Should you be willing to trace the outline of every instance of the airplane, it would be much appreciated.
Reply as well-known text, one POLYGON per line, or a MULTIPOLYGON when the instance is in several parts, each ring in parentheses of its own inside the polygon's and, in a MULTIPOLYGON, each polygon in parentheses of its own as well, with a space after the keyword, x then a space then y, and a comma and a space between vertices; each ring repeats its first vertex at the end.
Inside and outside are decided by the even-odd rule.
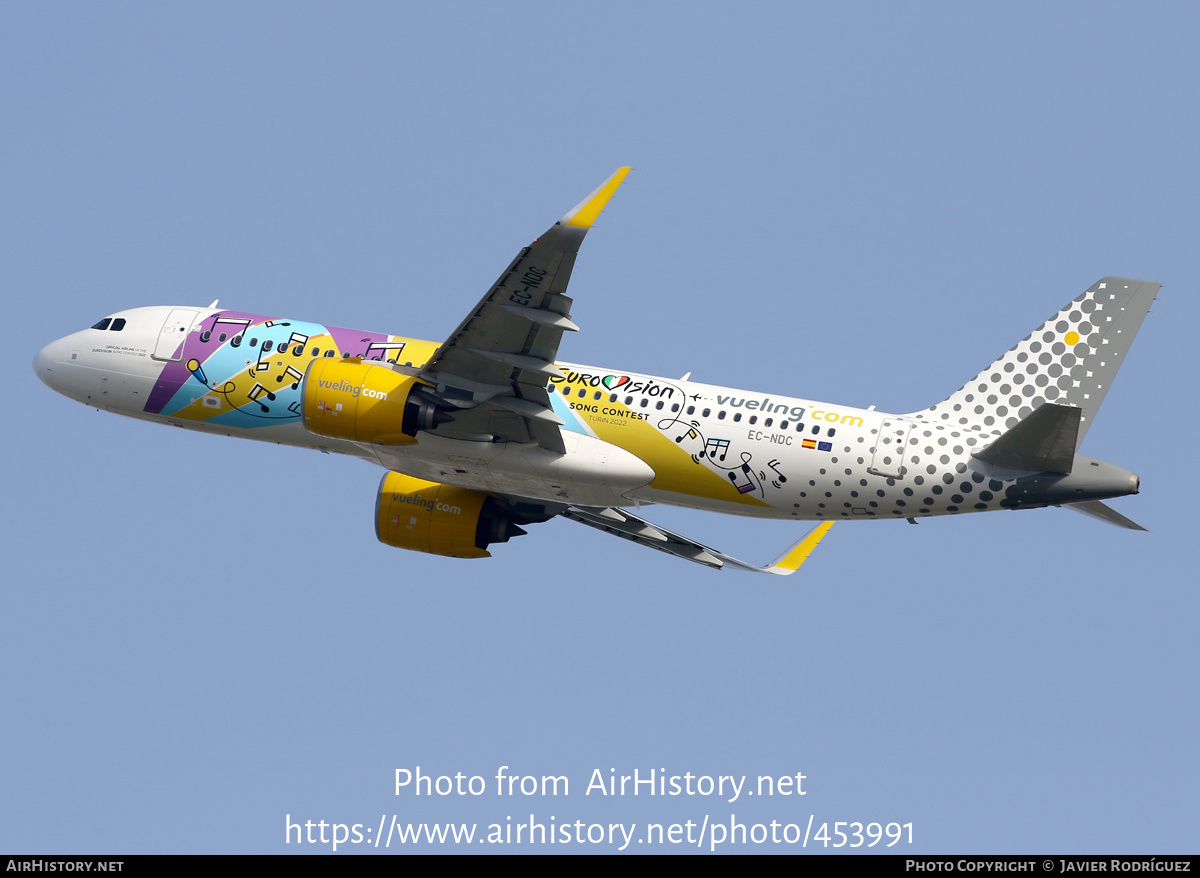
POLYGON ((796 572, 835 522, 922 518, 1006 509, 1064 506, 1129 529, 1144 529, 1101 501, 1140 492, 1136 474, 1077 452, 1161 285, 1112 276, 1095 283, 943 401, 906 415, 719 386, 557 361, 563 334, 578 331, 566 291, 581 241, 631 169, 623 167, 519 254, 443 343, 217 308, 160 305, 119 311, 38 351, 33 364, 38 377, 55 391, 96 408, 188 429, 358 456, 386 470, 375 497, 376 537, 386 545, 456 558, 490 557, 489 546, 525 533, 525 527, 559 516, 702 565, 784 575, 796 572), (660 503, 763 518, 817 521, 817 525, 768 565, 749 564, 641 518, 641 506, 660 503))

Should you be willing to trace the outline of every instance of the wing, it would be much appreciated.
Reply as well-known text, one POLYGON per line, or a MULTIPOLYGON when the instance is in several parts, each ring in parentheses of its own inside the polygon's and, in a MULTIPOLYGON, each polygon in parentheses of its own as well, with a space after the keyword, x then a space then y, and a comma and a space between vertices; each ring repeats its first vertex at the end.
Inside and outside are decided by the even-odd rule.
POLYGON ((833 522, 829 521, 820 523, 772 563, 761 567, 741 561, 690 539, 650 523, 624 509, 571 507, 559 513, 565 517, 645 546, 714 568, 721 568, 726 564, 748 571, 784 575, 794 573, 804 562, 826 534, 833 522))
POLYGON ((431 431, 443 437, 536 443, 559 454, 565 451, 559 428, 563 421, 553 413, 546 387, 549 377, 560 373, 554 365, 562 333, 579 329, 570 319, 571 300, 565 293, 578 250, 586 233, 631 169, 623 167, 519 254, 464 321, 426 363, 419 376, 432 386, 426 391, 437 405, 454 413, 450 421, 430 425, 431 431))

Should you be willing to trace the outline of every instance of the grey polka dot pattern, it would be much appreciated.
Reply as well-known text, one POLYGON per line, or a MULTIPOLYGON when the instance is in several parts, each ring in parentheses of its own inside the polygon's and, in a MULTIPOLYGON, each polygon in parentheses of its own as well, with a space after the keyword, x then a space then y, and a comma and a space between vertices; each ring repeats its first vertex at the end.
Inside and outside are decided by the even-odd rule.
POLYGON ((867 423, 853 441, 838 448, 857 467, 836 471, 837 477, 865 471, 866 478, 841 480, 823 470, 808 485, 818 501, 810 511, 817 518, 913 518, 1025 506, 1017 481, 1019 474, 994 475, 994 468, 971 457, 1047 401, 1083 408, 1078 438, 1084 436, 1161 285, 1111 276, 1097 283, 1014 346, 945 401, 923 411, 897 417, 885 415, 873 423, 867 423))
POLYGON ((911 417, 929 421, 980 427, 995 437, 1047 402, 1076 406, 1083 410, 1078 439, 1082 441, 1160 286, 1159 284, 1110 276, 1098 282, 1041 325, 945 401, 911 417))

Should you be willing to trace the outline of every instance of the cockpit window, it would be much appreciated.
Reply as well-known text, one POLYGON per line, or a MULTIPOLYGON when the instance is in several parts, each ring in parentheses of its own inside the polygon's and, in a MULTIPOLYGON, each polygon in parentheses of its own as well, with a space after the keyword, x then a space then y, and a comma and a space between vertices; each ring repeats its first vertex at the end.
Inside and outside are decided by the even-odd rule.
POLYGON ((107 330, 111 322, 111 318, 106 317, 97 323, 90 327, 97 330, 107 330))
POLYGON ((122 331, 126 324, 126 318, 115 318, 110 327, 110 331, 122 331))

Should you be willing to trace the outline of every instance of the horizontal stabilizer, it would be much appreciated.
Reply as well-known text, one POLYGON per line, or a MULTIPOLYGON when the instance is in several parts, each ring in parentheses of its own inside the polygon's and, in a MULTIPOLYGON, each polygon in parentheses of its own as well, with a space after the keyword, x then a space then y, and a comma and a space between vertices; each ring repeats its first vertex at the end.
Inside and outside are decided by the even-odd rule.
POLYGON ((1046 403, 1021 420, 985 449, 973 455, 978 460, 1005 468, 1035 472, 1070 473, 1073 465, 1082 409, 1075 407, 1052 403, 1046 403))
POLYGON ((1098 500, 1092 500, 1075 503, 1065 504, 1064 507, 1107 522, 1123 528, 1141 531, 1146 531, 1147 529, 1135 523, 1098 500))
POLYGON ((753 572, 787 575, 796 572, 830 528, 833 522, 820 523, 772 563, 761 567, 737 559, 688 538, 652 524, 625 509, 572 507, 560 513, 567 518, 639 544, 698 563, 718 569, 726 565, 753 572))

